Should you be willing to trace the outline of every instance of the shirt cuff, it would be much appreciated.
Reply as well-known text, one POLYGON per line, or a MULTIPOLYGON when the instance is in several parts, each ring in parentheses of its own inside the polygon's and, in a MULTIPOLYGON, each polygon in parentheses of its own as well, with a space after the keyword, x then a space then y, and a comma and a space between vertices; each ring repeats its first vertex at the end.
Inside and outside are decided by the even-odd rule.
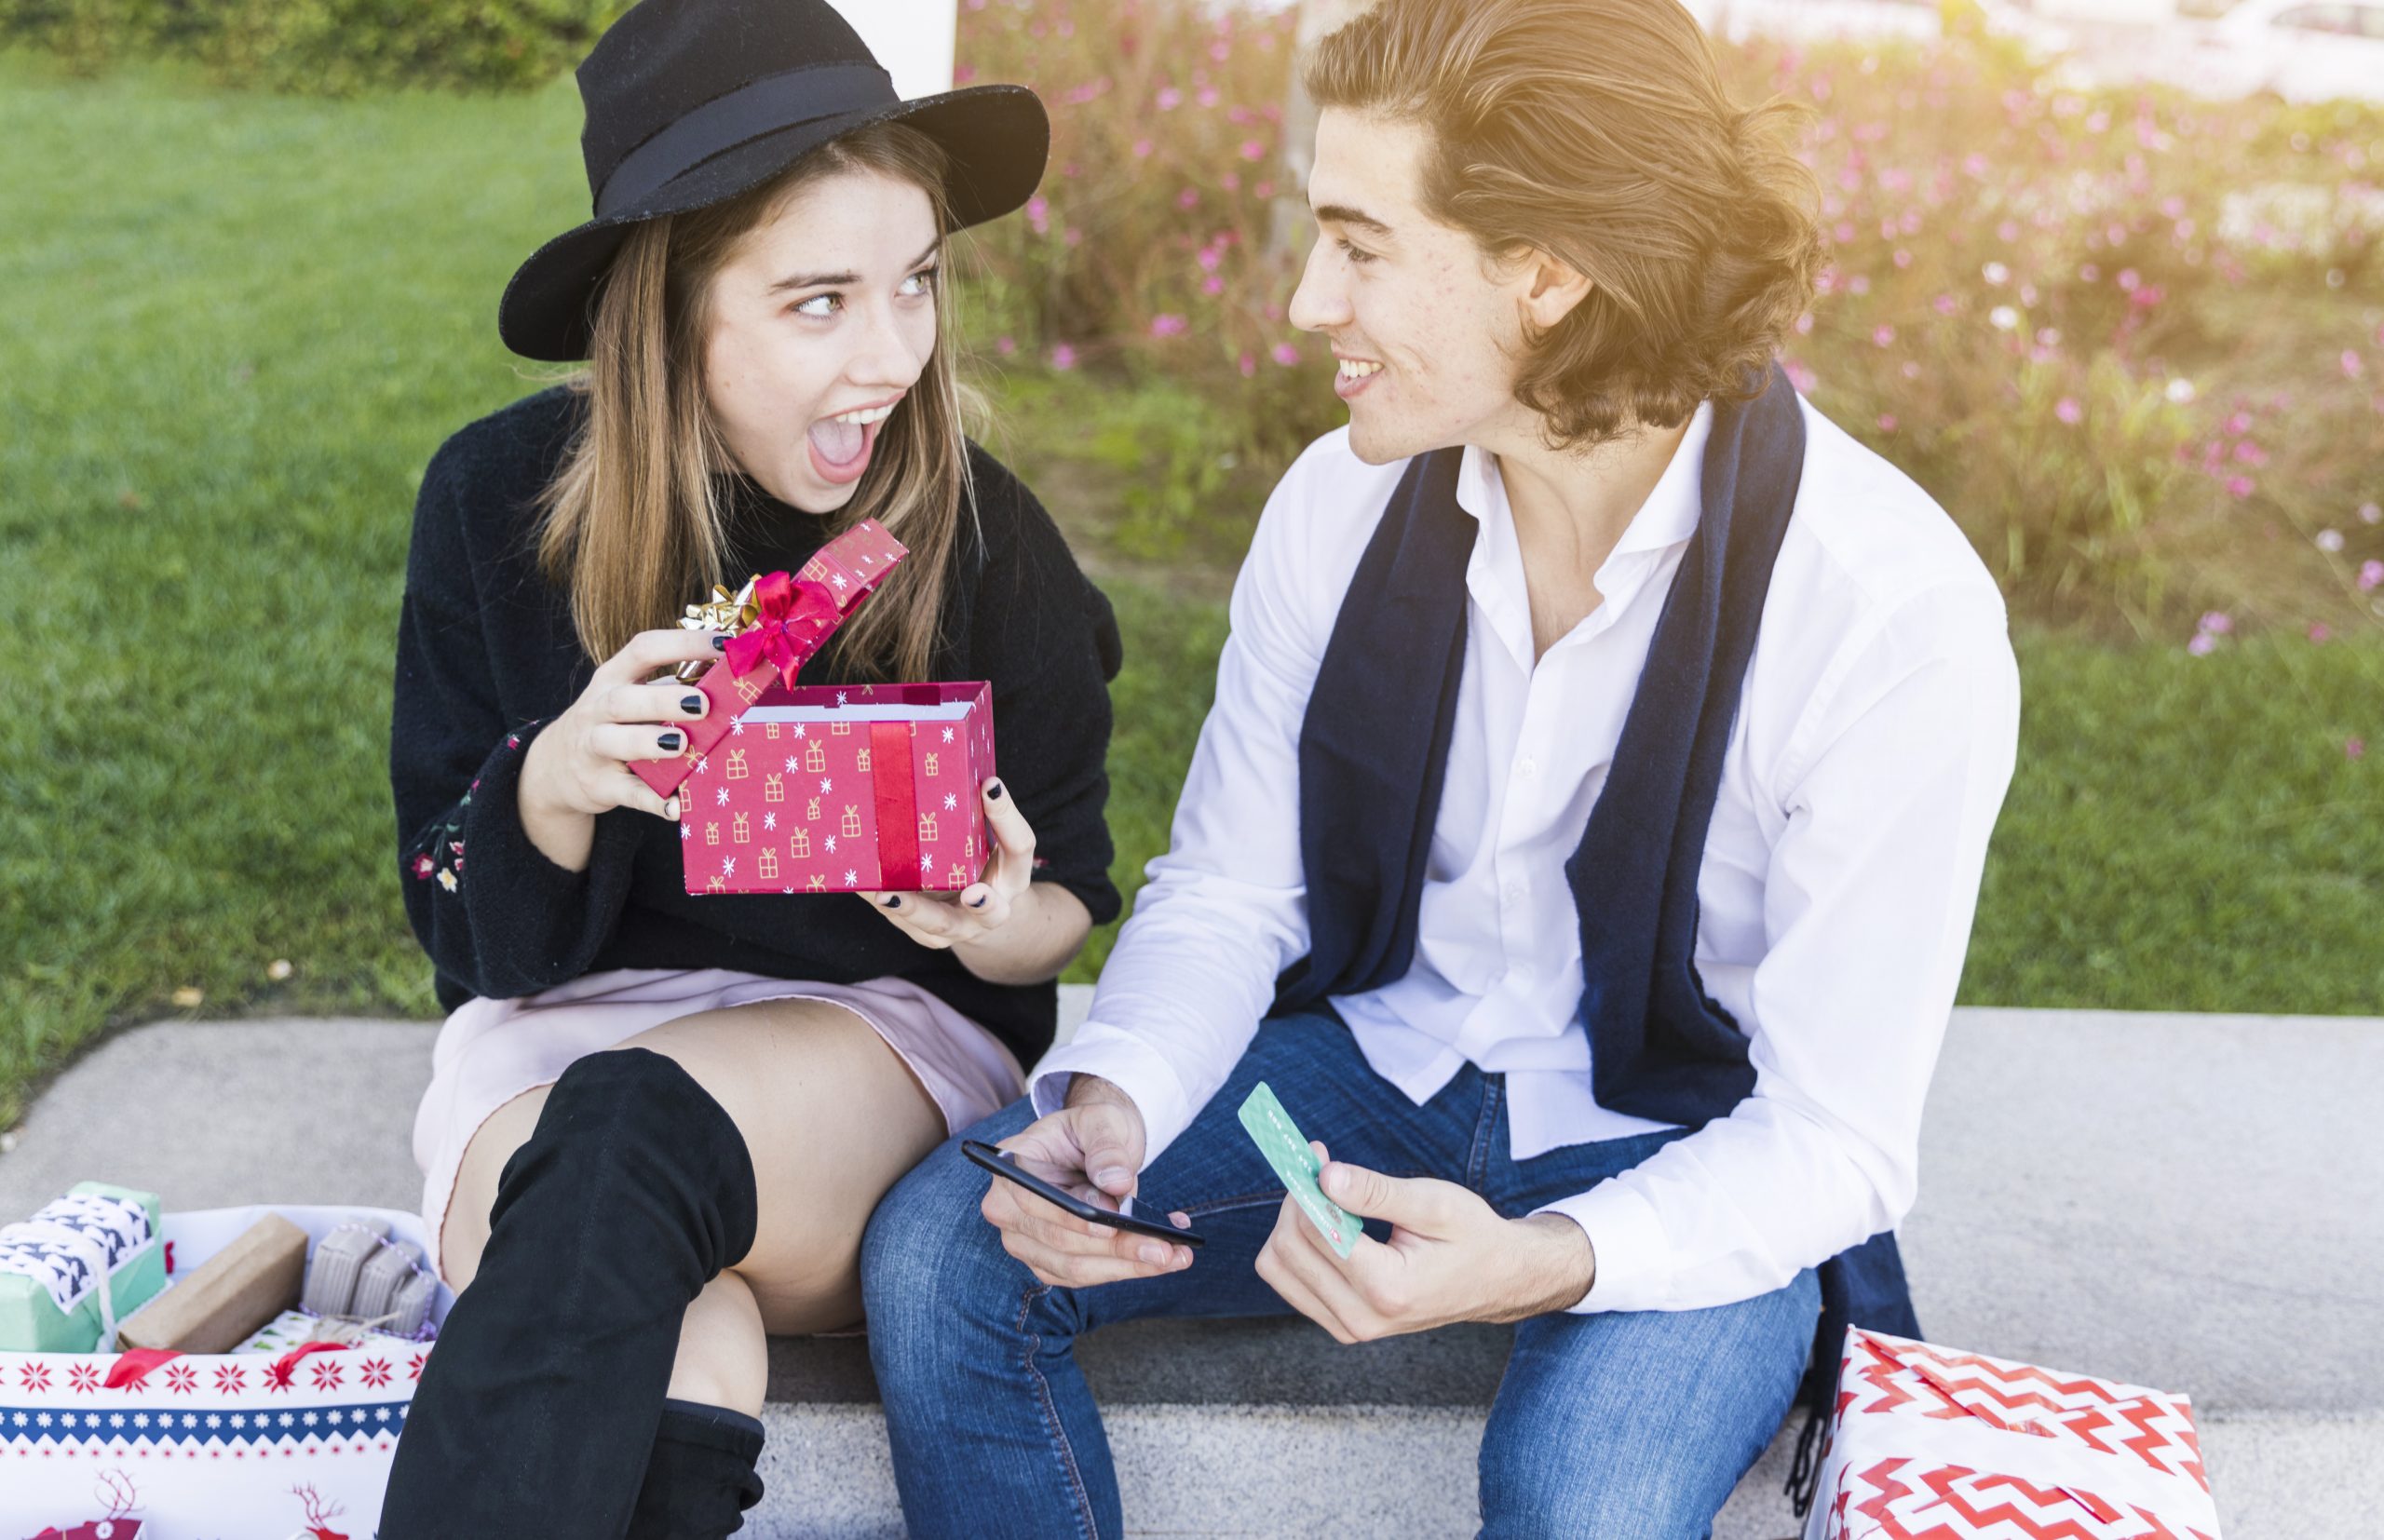
POLYGON ((1089 1021, 1072 1041, 1054 1049, 1037 1065, 1030 1093, 1037 1118, 1062 1108, 1073 1074, 1091 1074, 1118 1087, 1131 1099, 1142 1118, 1146 1138, 1142 1168, 1145 1170, 1190 1123, 1193 1114, 1175 1071, 1153 1047, 1113 1032, 1104 1033, 1089 1021), (1095 1035, 1087 1042, 1088 1029, 1095 1035))
POLYGON ((1582 1299, 1566 1307, 1567 1313, 1583 1314, 1666 1308, 1673 1270, 1669 1240, 1653 1205, 1636 1191, 1611 1179, 1586 1192, 1545 1206, 1534 1213, 1560 1213, 1576 1222, 1589 1237, 1594 1256, 1593 1283, 1582 1299))

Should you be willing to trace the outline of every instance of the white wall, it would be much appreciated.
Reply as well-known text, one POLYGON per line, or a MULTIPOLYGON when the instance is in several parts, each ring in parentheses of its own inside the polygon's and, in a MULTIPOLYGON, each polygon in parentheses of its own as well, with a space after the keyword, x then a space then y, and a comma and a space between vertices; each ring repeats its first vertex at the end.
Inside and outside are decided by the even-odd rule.
POLYGON ((890 74, 898 93, 905 99, 935 94, 952 89, 957 0, 831 0, 837 9, 855 28, 890 74))

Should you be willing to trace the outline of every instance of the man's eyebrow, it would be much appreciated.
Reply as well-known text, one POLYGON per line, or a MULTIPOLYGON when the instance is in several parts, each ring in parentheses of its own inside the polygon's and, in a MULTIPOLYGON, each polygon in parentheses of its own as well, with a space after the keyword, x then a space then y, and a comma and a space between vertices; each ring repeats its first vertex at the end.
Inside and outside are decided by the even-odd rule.
MULTIPOLYGON (((860 275, 849 272, 825 274, 800 274, 782 278, 771 284, 767 291, 773 293, 790 290, 823 286, 850 286, 861 281, 860 275)), ((924 263, 934 254, 941 243, 941 239, 931 244, 907 265, 905 271, 914 270, 924 263)))
POLYGON ((1343 205, 1328 204, 1313 209, 1314 217, 1321 223, 1332 223, 1358 228, 1367 233, 1387 237, 1394 234, 1391 227, 1359 209, 1343 205))

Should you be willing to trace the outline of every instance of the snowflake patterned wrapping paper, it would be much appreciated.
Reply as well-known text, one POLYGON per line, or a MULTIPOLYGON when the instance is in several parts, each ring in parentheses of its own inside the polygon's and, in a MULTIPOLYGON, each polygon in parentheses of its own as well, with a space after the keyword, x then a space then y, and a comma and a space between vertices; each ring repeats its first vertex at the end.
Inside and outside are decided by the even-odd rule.
POLYGON ((0 1351, 30 1352, 114 1350, 113 1329, 165 1287, 166 1274, 157 1236, 159 1200, 156 1195, 85 1181, 24 1222, 0 1225, 0 1351))
POLYGON ((1815 1499, 1804 1540, 2217 1540, 2220 1528, 2187 1397, 1849 1329, 1815 1499))
POLYGON ((743 713, 684 782, 681 831, 686 891, 690 894, 957 890, 977 880, 989 850, 980 787, 995 772, 990 684, 976 682, 772 689, 743 713))
MULTIPOLYGON (((112 1540, 278 1540, 308 1534, 366 1540, 375 1533, 397 1439, 431 1345, 377 1338, 351 1347, 215 1355, 0 1353, 0 1536, 109 1534, 112 1540)), ((422 1223, 413 1215, 382 1209, 275 1206, 163 1214, 158 1233, 179 1274, 187 1274, 269 1212, 297 1223, 318 1243, 334 1225, 364 1214, 386 1221, 395 1236, 420 1244, 422 1223)), ((454 1296, 440 1288, 432 1318, 442 1321, 454 1296)))
MULTIPOLYGON (((686 733, 685 747, 677 758, 633 761, 630 767, 657 791, 668 797, 729 729, 734 718, 775 684, 792 684, 796 671, 908 552, 874 521, 864 520, 825 545, 795 574, 773 574, 756 581, 761 598, 757 618, 732 636, 729 651, 695 683, 709 701, 703 718, 677 724, 686 733)), ((682 624, 699 628, 696 614, 716 606, 696 605, 682 624)))

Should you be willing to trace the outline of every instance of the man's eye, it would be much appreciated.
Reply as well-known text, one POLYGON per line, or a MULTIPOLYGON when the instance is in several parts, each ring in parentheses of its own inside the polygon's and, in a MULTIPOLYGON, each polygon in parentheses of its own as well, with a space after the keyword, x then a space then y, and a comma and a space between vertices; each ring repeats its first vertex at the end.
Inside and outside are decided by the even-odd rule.
POLYGON ((1373 255, 1354 246, 1344 237, 1335 241, 1342 252, 1352 262, 1361 263, 1374 260, 1373 255))

